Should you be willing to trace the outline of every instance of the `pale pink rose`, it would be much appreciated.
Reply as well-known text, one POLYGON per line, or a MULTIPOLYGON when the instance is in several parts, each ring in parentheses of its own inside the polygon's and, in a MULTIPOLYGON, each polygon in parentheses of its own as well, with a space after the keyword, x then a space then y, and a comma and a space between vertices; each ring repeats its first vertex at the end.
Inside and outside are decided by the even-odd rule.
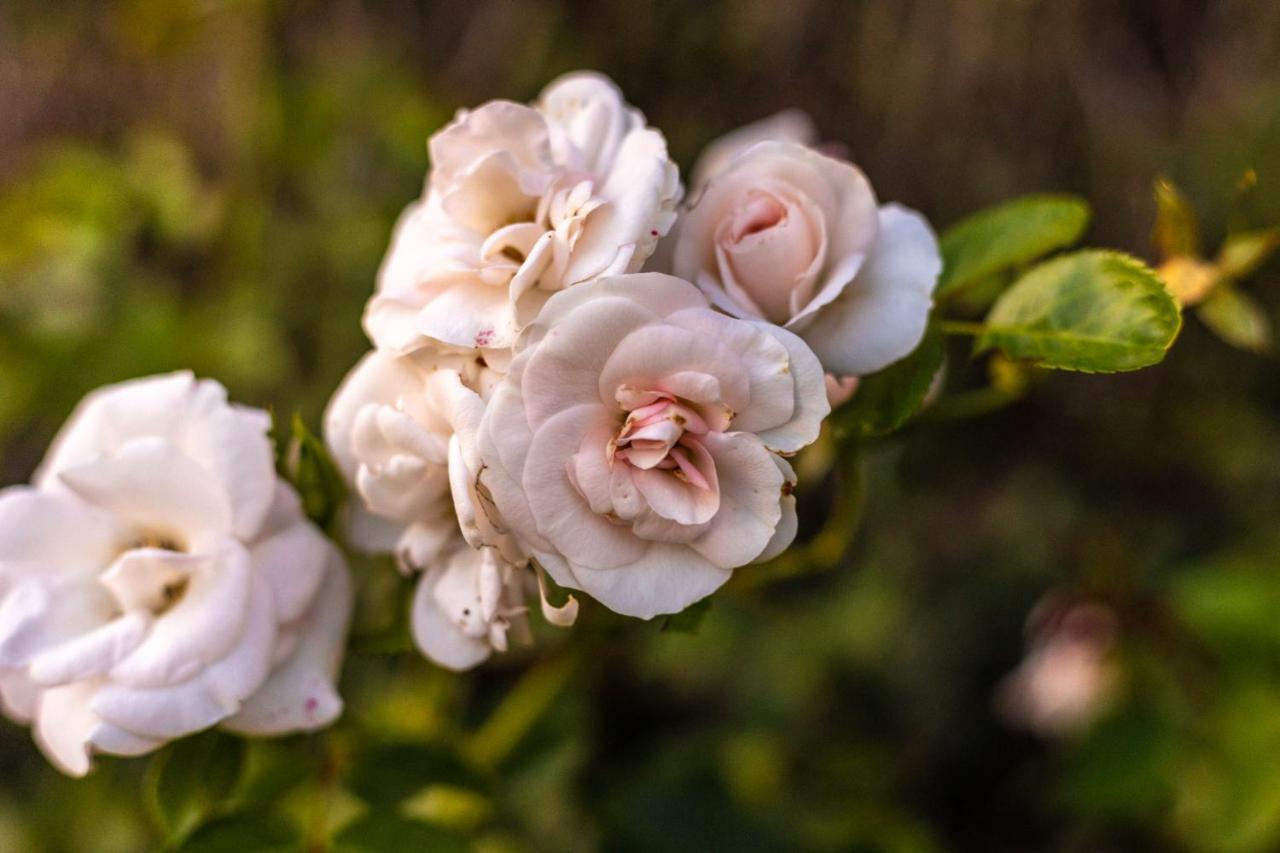
POLYGON ((346 565, 334 546, 304 517, 297 494, 275 474, 267 413, 228 404, 222 386, 181 373, 129 382, 95 391, 81 404, 57 438, 31 486, 0 490, 0 701, 9 717, 31 722, 37 742, 59 769, 76 776, 88 772, 94 752, 137 756, 174 739, 215 725, 249 734, 270 735, 319 728, 335 719, 343 706, 335 686, 353 600, 346 565))
MULTIPOLYGON (((506 651, 508 630, 527 638, 524 599, 533 582, 524 553, 502 527, 498 514, 475 484, 482 465, 476 447, 476 431, 497 375, 474 355, 424 348, 405 356, 377 350, 366 355, 340 387, 326 413, 326 436, 334 458, 355 493, 349 507, 348 535, 353 545, 369 552, 395 551, 402 571, 422 573, 411 611, 412 633, 420 650, 439 665, 460 671, 482 662, 493 651, 506 651)), ((544 615, 555 624, 572 624, 576 604, 559 611, 544 605, 544 615)))
POLYGON ((764 322, 739 320, 714 311, 691 284, 663 274, 646 273, 608 278, 555 295, 517 343, 510 371, 495 390, 480 426, 479 444, 484 465, 479 478, 518 541, 560 585, 585 591, 616 612, 643 618, 677 612, 719 588, 737 567, 773 556, 787 547, 795 533, 794 474, 782 455, 794 453, 814 440, 828 411, 822 369, 812 352, 793 334, 764 322))
POLYGON ((681 222, 673 245, 674 274, 695 283, 717 307, 737 317, 761 318, 789 329, 808 342, 828 372, 840 376, 871 374, 912 352, 923 337, 941 264, 937 241, 921 215, 893 203, 880 207, 866 177, 851 164, 793 142, 762 141, 740 152, 712 177, 681 222))
POLYGON ((615 84, 599 74, 577 72, 554 81, 532 107, 500 100, 463 113, 430 140, 432 168, 422 200, 410 205, 401 218, 365 316, 366 331, 378 346, 406 353, 431 341, 488 351, 507 348, 553 292, 602 276, 638 270, 674 221, 681 192, 678 171, 667 155, 665 139, 625 102, 615 84))

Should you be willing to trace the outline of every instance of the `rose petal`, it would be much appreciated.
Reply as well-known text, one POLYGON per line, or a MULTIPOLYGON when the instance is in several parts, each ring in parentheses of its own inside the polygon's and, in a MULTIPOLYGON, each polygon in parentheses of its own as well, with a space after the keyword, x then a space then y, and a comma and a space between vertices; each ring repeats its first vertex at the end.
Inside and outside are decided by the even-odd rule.
POLYGON ((803 334, 828 371, 839 374, 865 375, 879 370, 911 353, 922 339, 932 304, 931 295, 942 267, 936 239, 923 216, 892 203, 881 208, 881 236, 865 267, 841 297, 820 314, 803 334))

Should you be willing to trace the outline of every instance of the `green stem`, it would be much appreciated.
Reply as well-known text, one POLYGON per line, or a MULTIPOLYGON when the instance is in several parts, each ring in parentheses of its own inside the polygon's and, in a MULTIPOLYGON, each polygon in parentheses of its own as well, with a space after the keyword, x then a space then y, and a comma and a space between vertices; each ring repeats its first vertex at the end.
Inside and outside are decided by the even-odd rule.
POLYGON ((939 329, 946 334, 968 336, 977 336, 985 334, 988 330, 984 324, 975 322, 948 320, 941 320, 938 325, 939 329))
POLYGON ((469 757, 481 767, 494 767, 501 763, 512 751, 551 704, 577 667, 577 656, 570 652, 558 657, 548 658, 531 668, 507 694, 502 701, 466 744, 465 749, 469 757))

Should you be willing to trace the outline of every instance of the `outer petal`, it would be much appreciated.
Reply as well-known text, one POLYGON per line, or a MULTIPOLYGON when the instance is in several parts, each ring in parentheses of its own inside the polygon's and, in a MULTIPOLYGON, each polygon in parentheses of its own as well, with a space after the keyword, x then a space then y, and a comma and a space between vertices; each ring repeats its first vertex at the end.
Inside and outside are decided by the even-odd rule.
POLYGON ((609 78, 594 72, 574 72, 557 78, 545 88, 539 98, 537 106, 549 122, 553 155, 558 163, 593 174, 607 174, 615 159, 622 141, 629 131, 643 124, 643 118, 626 104, 620 90, 609 78))
POLYGON ((84 575, 96 572, 111 561, 127 541, 128 533, 112 517, 85 504, 74 496, 44 492, 27 486, 17 486, 0 491, 0 578, 15 577, 18 564, 28 565, 46 578, 59 574, 84 575))
POLYGON ((706 533, 690 544, 691 548, 719 567, 729 569, 744 565, 757 558, 769 544, 782 518, 783 474, 774 461, 774 457, 755 436, 743 433, 710 434, 702 440, 715 461, 721 488, 721 506, 706 533))
POLYGON ((223 728, 251 735, 277 735, 317 729, 333 722, 342 711, 343 703, 335 684, 341 664, 353 603, 353 596, 348 569, 340 554, 326 543, 327 558, 323 563, 323 583, 301 619, 298 642, 294 654, 273 670, 265 683, 247 699, 238 713, 223 722, 223 728))
POLYGON ((801 110, 790 109, 733 130, 708 144, 701 154, 693 169, 690 184, 691 192, 695 194, 711 179, 728 167, 734 157, 761 141, 785 141, 811 146, 817 141, 817 131, 812 118, 801 110))
POLYGON ((80 778, 89 772, 91 756, 94 750, 124 755, 140 755, 159 747, 163 741, 138 736, 103 722, 91 709, 91 701, 97 688, 97 682, 85 681, 45 691, 40 696, 34 722, 34 733, 38 744, 49 759, 62 771, 80 778))
POLYGON ((731 571, 715 565, 684 545, 651 542, 642 557, 618 568, 592 568, 574 563, 572 569, 580 588, 617 613, 644 619, 663 614, 677 613, 714 592, 731 576, 731 571))
POLYGON ((189 371, 131 381, 99 389, 86 397, 60 432, 35 477, 37 486, 54 486, 61 471, 82 466, 118 452, 137 438, 164 439, 208 473, 228 499, 234 532, 241 538, 252 536, 270 506, 275 475, 271 448, 267 436, 271 421, 265 412, 228 404, 225 389, 213 380, 195 380, 189 371))
POLYGON ((99 460, 60 470, 57 475, 63 484, 92 505, 135 527, 139 534, 160 534, 177 538, 182 546, 192 548, 231 532, 233 512, 228 495, 210 473, 167 440, 159 437, 133 438, 113 455, 99 460))
POLYGON ((764 550, 752 562, 764 562, 778 556, 788 548, 794 539, 798 528, 798 520, 796 510, 796 499, 792 490, 797 482, 795 472, 786 460, 776 455, 772 457, 783 476, 785 484, 780 505, 782 514, 772 538, 764 550))
POLYGON ((283 624, 298 620, 312 603, 325 576, 333 547, 323 535, 303 514, 299 499, 291 487, 282 482, 277 484, 276 502, 266 522, 264 536, 250 548, 250 557, 254 571, 264 576, 271 586, 277 621, 283 624))
MULTIPOLYGON (((435 592, 447 569, 442 567, 428 571, 419 583, 414 596, 411 615, 412 631, 416 646, 430 659, 443 667, 456 671, 470 669, 487 659, 493 650, 486 639, 469 637, 447 616, 438 603, 435 592)), ((474 555, 462 552, 451 561, 474 559, 474 555)))
POLYGON ((822 310, 803 334, 827 370, 840 375, 873 373, 910 354, 922 339, 932 305, 932 292, 942 268, 937 240, 923 216, 893 203, 880 209, 880 238, 860 273, 841 297, 822 310))

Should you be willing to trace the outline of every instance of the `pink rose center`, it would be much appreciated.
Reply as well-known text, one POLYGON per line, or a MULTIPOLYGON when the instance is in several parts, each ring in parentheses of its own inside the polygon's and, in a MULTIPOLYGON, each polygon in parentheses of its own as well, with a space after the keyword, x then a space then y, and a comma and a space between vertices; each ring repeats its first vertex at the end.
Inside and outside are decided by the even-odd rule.
POLYGON ((784 324, 812 299, 817 273, 823 257, 823 238, 813 218, 815 213, 803 201, 762 190, 750 190, 721 222, 715 232, 715 255, 722 283, 737 303, 748 311, 778 324, 784 324))
POLYGON ((622 461, 638 469, 668 471, 675 479, 700 489, 712 490, 711 480, 692 458, 706 456, 698 437, 709 433, 709 426, 697 412, 668 395, 663 395, 656 400, 631 411, 611 446, 612 462, 622 461))

